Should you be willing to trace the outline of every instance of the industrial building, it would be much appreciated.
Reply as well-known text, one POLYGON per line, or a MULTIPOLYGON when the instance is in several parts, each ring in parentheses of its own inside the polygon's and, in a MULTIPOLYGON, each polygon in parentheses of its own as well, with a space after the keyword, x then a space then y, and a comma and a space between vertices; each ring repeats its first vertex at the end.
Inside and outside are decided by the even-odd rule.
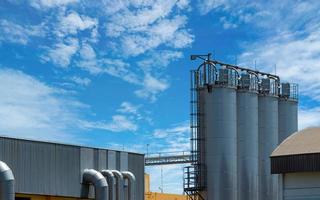
POLYGON ((274 151, 271 156, 271 172, 274 174, 280 174, 280 187, 279 185, 280 196, 279 200, 313 200, 320 199, 320 128, 308 128, 295 133, 282 142, 274 151))
POLYGON ((36 141, 4 137, 0 137, 0 177, 0 200, 13 200, 16 192, 17 199, 24 200, 61 200, 84 199, 109 200, 144 200, 144 155, 133 153, 71 145, 36 141))
POLYGON ((210 54, 207 55, 195 55, 191 56, 192 61, 200 57, 203 61, 196 70, 191 71, 191 122, 192 164, 185 168, 185 191, 191 199, 220 200, 276 200, 280 199, 279 190, 280 179, 278 175, 271 174, 270 155, 281 141, 297 130, 298 85, 280 81, 280 76, 224 63, 210 59, 210 54))
POLYGON ((4 137, 0 137, 0 196, 0 200, 12 200, 16 192, 16 199, 25 200, 91 199, 104 200, 223 200, 279 200, 320 199, 320 165, 320 128, 308 129, 292 134, 298 130, 298 88, 297 84, 282 82, 277 74, 272 74, 224 63, 211 59, 209 55, 191 55, 192 61, 199 58, 203 60, 197 69, 191 71, 191 118, 190 122, 191 132, 191 152, 187 154, 150 156, 145 159, 144 155, 140 154, 79 146, 27 140, 4 137), (151 192, 149 176, 144 177, 144 166, 190 163, 184 170, 183 184, 185 195, 174 195, 151 192))

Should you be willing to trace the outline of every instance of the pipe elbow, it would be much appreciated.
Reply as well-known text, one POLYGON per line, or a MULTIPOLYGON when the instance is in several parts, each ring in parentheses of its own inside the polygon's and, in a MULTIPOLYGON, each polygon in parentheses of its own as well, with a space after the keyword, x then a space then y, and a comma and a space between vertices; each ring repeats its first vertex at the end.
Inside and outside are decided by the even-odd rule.
POLYGON ((136 200, 136 188, 135 190, 136 184, 136 179, 134 174, 128 171, 123 171, 122 174, 125 180, 126 179, 127 179, 129 184, 129 200, 136 200))
POLYGON ((115 178, 115 177, 111 170, 101 170, 101 174, 108 179, 107 180, 107 181, 110 186, 110 184, 114 185, 116 181, 115 178))
POLYGON ((1 161, 0 162, 0 200, 14 200, 15 196, 14 185, 14 176, 12 171, 8 166, 7 164, 1 161))
POLYGON ((114 175, 111 170, 101 170, 101 174, 105 177, 108 183, 109 189, 109 199, 112 200, 116 200, 116 179, 114 175))
POLYGON ((129 180, 130 182, 135 183, 136 179, 135 175, 131 172, 127 171, 123 171, 122 174, 124 178, 129 180))
POLYGON ((83 173, 83 182, 87 184, 93 184, 95 188, 95 194, 96 200, 108 200, 108 184, 106 180, 103 175, 99 172, 93 169, 85 169, 83 173))

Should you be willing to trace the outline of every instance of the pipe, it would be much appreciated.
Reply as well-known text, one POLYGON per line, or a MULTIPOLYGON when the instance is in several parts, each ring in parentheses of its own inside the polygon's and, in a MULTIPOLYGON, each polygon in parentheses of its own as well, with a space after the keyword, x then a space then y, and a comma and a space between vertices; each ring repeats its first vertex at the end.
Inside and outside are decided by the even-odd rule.
POLYGON ((128 200, 136 200, 136 190, 135 192, 136 179, 133 173, 132 173, 128 171, 124 171, 123 173, 122 171, 122 174, 124 178, 124 179, 128 179, 128 189, 129 191, 128 200))
POLYGON ((109 200, 108 197, 108 184, 106 180, 103 175, 99 172, 93 169, 85 169, 83 175, 83 183, 88 184, 93 184, 95 188, 95 200, 109 200))
POLYGON ((115 170, 111 170, 111 172, 112 172, 116 179, 116 185, 117 191, 116 200, 124 200, 124 183, 123 176, 119 171, 115 170))
POLYGON ((0 162, 0 200, 13 200, 15 199, 14 182, 14 176, 11 169, 9 168, 7 164, 1 161, 0 162))
POLYGON ((106 179, 108 183, 109 189, 109 200, 116 200, 116 181, 115 177, 112 172, 111 170, 102 170, 101 173, 106 179))

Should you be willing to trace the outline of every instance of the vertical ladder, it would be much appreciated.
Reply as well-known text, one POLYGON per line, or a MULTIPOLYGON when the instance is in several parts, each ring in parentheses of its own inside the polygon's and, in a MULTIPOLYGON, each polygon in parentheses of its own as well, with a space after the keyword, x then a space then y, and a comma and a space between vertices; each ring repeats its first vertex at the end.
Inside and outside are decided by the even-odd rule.
POLYGON ((201 197, 200 191, 203 190, 202 175, 203 171, 203 167, 201 163, 201 139, 199 133, 200 126, 199 125, 200 115, 201 117, 199 106, 199 99, 197 89, 198 91, 198 81, 199 76, 198 71, 193 71, 192 69, 190 80, 191 85, 190 94, 191 99, 190 100, 190 127, 191 131, 190 135, 191 151, 191 157, 192 161, 191 166, 184 167, 184 191, 187 195, 190 200, 203 200, 202 195, 201 197))

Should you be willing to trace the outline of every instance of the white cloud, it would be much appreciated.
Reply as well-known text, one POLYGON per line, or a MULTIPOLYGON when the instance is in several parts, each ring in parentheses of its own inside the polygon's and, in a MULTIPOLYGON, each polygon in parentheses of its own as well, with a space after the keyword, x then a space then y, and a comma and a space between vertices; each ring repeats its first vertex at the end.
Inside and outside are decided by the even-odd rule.
POLYGON ((158 129, 154 130, 153 135, 153 137, 157 139, 159 141, 163 140, 163 141, 166 145, 166 151, 164 152, 174 152, 189 151, 190 149, 190 130, 189 123, 187 122, 183 122, 185 123, 178 124, 166 129, 158 129))
POLYGON ((30 37, 41 37, 45 35, 44 28, 41 24, 39 25, 35 25, 23 26, 15 23, 11 21, 6 20, 2 19, 4 20, 0 20, 0 31, 1 29, 0 36, 0 41, 7 42, 17 43, 20 44, 25 45, 29 43, 30 37))
POLYGON ((174 1, 168 0, 162 1, 146 1, 132 2, 124 4, 120 7, 116 6, 118 10, 109 20, 106 26, 107 30, 107 36, 110 37, 119 38, 121 42, 120 46, 122 51, 128 56, 136 56, 159 47, 162 45, 175 48, 183 48, 188 46, 193 42, 194 38, 185 27, 187 22, 186 16, 175 14, 171 15, 175 9, 181 9, 188 5, 188 1, 174 1), (133 4, 137 9, 129 9, 133 4))
POLYGON ((198 0, 198 6, 201 14, 206 14, 212 10, 223 7, 228 7, 232 2, 232 0, 198 0))
POLYGON ((116 115, 112 116, 112 121, 110 122, 97 122, 81 121, 81 123, 84 128, 91 129, 98 129, 110 131, 115 132, 134 131, 135 131, 138 129, 138 125, 126 116, 124 115, 116 115))
POLYGON ((161 80, 154 77, 149 74, 146 74, 144 78, 143 84, 143 88, 135 91, 135 94, 139 97, 151 100, 151 102, 153 102, 157 99, 157 95, 161 92, 165 91, 169 86, 169 83, 165 80, 161 80))
POLYGON ((72 136, 66 133, 68 129, 76 126, 75 122, 78 118, 78 110, 86 107, 87 106, 73 99, 65 92, 59 89, 51 87, 30 76, 18 71, 6 69, 0 69, 0 92, 1 96, 0 101, 0 134, 13 136, 30 137, 40 139, 49 139, 62 140, 72 136))
POLYGON ((77 85, 84 86, 88 86, 91 82, 92 81, 88 78, 82 78, 77 76, 74 76, 70 77, 70 80, 77 84, 77 85))
POLYGON ((97 19, 91 18, 87 16, 80 16, 77 12, 73 11, 64 16, 60 16, 58 20, 59 20, 59 23, 56 28, 57 28, 57 32, 58 36, 62 37, 68 35, 74 35, 78 33, 79 31, 83 31, 89 29, 90 31, 94 31, 97 27, 98 23, 97 19))
POLYGON ((78 0, 29 0, 29 2, 31 6, 40 10, 41 9, 48 8, 52 8, 56 7, 65 6, 69 4, 78 2, 78 0))
POLYGON ((172 61, 175 61, 183 57, 183 53, 179 51, 175 51, 166 50, 162 51, 157 51, 153 52, 145 59, 138 62, 137 61, 138 66, 144 70, 145 72, 149 72, 156 68, 157 69, 163 69, 169 65, 172 61))
POLYGON ((233 23, 228 20, 227 19, 226 17, 222 17, 221 16, 220 21, 223 25, 223 28, 226 29, 234 29, 238 27, 238 25, 234 23, 233 23))
POLYGON ((176 16, 175 18, 169 19, 163 19, 156 23, 147 27, 143 27, 141 31, 136 33, 135 34, 133 30, 131 34, 124 34, 121 38, 122 51, 127 55, 137 56, 147 51, 152 50, 160 46, 160 45, 164 45, 168 47, 178 48, 182 48, 187 47, 193 42, 193 37, 188 31, 182 28, 186 25, 187 18, 183 16, 176 16))
POLYGON ((312 108, 303 108, 299 109, 299 117, 298 124, 299 130, 309 127, 319 127, 320 125, 320 107, 316 107, 312 108))
POLYGON ((319 64, 320 54, 320 27, 315 27, 314 29, 301 35, 296 33, 285 33, 276 38, 260 42, 250 46, 247 51, 241 55, 240 60, 244 63, 252 63, 255 59, 257 62, 260 70, 274 73, 274 66, 276 65, 277 69, 277 73, 283 80, 292 82, 299 83, 300 92, 304 95, 320 101, 320 68, 319 64))
POLYGON ((118 108, 118 112, 126 114, 137 114, 140 107, 141 106, 133 105, 132 103, 128 102, 122 102, 119 109, 118 108))
POLYGON ((73 38, 69 38, 64 41, 65 42, 60 42, 54 45, 54 47, 50 48, 48 48, 48 52, 47 55, 43 56, 42 57, 43 60, 47 62, 50 61, 59 66, 63 67, 67 67, 70 65, 73 55, 76 54, 79 48, 79 43, 77 39, 73 38))
POLYGON ((35 78, 19 71, 6 69, 0 69, 0 134, 5 135, 51 140, 62 141, 73 138, 81 142, 81 137, 73 135, 79 130, 84 129, 92 130, 97 129, 106 130, 112 132, 135 131, 138 129, 137 124, 132 120, 131 116, 121 115, 117 114, 112 116, 112 118, 109 122, 101 121, 90 121, 85 119, 83 111, 89 111, 89 106, 78 101, 73 97, 73 93, 57 88, 49 86, 35 78))

